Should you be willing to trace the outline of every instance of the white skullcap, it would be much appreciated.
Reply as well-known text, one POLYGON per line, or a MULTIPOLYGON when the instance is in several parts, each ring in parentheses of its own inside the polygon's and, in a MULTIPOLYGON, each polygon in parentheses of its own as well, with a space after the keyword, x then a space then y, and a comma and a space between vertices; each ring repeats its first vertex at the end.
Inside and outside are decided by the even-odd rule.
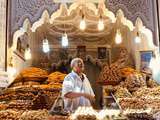
POLYGON ((83 64, 83 60, 80 58, 76 58, 72 59, 70 66, 72 69, 80 60, 83 64))

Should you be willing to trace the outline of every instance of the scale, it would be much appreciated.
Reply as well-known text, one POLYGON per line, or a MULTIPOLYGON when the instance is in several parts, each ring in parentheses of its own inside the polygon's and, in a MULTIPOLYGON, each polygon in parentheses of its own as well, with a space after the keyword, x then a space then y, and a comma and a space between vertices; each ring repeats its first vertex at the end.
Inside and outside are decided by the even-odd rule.
POLYGON ((60 96, 58 96, 53 105, 50 111, 49 110, 49 114, 54 115, 58 115, 67 116, 68 114, 68 112, 64 111, 64 102, 62 97, 61 96, 61 91, 59 95, 60 96))

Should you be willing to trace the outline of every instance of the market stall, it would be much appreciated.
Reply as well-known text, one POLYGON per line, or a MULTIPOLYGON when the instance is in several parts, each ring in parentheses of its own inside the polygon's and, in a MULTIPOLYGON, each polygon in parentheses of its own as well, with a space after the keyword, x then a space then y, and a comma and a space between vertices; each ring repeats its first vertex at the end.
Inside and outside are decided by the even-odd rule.
POLYGON ((13 35, 13 43, 8 52, 8 60, 9 58, 7 75, 11 75, 12 78, 0 74, 0 79, 3 79, 1 86, 5 85, 0 92, 0 120, 160 120, 160 87, 152 75, 157 73, 155 64, 150 64, 152 60, 158 56, 158 47, 154 45, 151 30, 145 27, 141 19, 137 18, 135 25, 129 20, 125 16, 122 10, 118 10, 116 15, 111 11, 106 8, 104 1, 94 3, 77 1, 70 4, 59 4, 59 9, 51 14, 49 14, 47 10, 42 11, 39 19, 32 24, 30 23, 29 19, 25 19, 22 27, 17 30, 13 35), (88 77, 91 84, 89 87, 93 88, 93 93, 95 93, 96 102, 91 106, 80 106, 74 111, 65 111, 63 107, 63 99, 61 95, 62 85, 67 74, 71 72, 73 68, 70 65, 73 58, 78 57, 84 61, 85 73, 88 77))

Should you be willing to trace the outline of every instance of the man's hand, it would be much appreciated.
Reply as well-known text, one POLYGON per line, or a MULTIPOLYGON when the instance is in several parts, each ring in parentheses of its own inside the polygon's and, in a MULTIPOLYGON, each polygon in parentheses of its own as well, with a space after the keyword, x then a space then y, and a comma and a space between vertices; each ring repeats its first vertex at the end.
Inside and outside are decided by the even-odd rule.
POLYGON ((82 96, 89 100, 90 100, 90 102, 94 103, 95 101, 95 97, 89 94, 84 93, 80 93, 70 92, 66 94, 65 97, 73 99, 74 98, 81 97, 82 96))
POLYGON ((89 102, 95 102, 95 97, 91 95, 83 93, 85 94, 83 96, 89 100, 91 101, 89 102))

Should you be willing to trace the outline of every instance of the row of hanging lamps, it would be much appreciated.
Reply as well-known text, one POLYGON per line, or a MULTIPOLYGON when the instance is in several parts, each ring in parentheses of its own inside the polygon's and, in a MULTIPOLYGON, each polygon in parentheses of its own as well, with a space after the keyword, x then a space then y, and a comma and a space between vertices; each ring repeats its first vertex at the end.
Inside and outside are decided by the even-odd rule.
POLYGON ((122 42, 122 38, 120 30, 118 29, 116 33, 115 40, 116 45, 117 44, 121 44, 122 42))
POLYGON ((47 39, 44 39, 42 45, 43 43, 42 48, 43 46, 43 52, 46 53, 50 51, 49 43, 47 39))
POLYGON ((32 58, 31 51, 31 50, 28 44, 27 45, 27 46, 25 50, 24 56, 26 60, 30 60, 32 58))
POLYGON ((135 43, 138 43, 136 44, 141 43, 141 39, 138 31, 137 34, 135 38, 135 43))
POLYGON ((99 31, 103 31, 104 29, 104 22, 102 17, 101 14, 98 22, 98 25, 97 26, 99 31))
MULTIPOLYGON (((121 44, 122 42, 122 36, 120 30, 118 29, 116 33, 115 42, 117 44, 121 44)), ((137 34, 134 40, 136 44, 137 44, 141 43, 141 39, 139 35, 139 32, 137 32, 137 34)))
MULTIPOLYGON (((82 16, 79 27, 80 29, 80 30, 84 31, 86 28, 86 23, 85 18, 83 13, 82 16)), ((104 22, 101 15, 100 14, 100 18, 98 22, 97 27, 99 31, 103 31, 104 29, 104 22)))

